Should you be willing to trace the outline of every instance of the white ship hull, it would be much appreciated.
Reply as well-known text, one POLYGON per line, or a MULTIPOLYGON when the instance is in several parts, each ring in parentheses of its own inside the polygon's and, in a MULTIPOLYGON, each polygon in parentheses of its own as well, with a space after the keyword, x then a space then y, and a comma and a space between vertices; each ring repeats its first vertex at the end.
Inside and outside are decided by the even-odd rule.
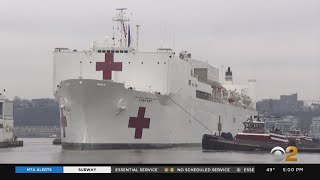
POLYGON ((170 94, 169 96, 152 93, 148 93, 125 88, 123 84, 110 81, 100 80, 78 79, 69 79, 61 82, 56 94, 61 107, 64 107, 61 112, 62 120, 67 122, 62 122, 61 134, 62 146, 65 149, 108 149, 131 148, 156 148, 195 145, 200 145, 204 133, 218 132, 219 114, 221 118, 222 132, 231 132, 234 136, 244 128, 242 122, 246 120, 247 116, 256 114, 256 111, 190 97, 183 97, 177 94, 170 94), (140 121, 140 128, 135 128, 140 121), (142 117, 138 121, 136 117, 142 117))

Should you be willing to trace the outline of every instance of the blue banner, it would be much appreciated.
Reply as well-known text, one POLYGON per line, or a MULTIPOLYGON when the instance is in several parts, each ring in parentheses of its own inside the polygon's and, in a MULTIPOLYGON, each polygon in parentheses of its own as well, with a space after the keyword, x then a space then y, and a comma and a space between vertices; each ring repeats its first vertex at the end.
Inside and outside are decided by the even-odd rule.
POLYGON ((15 173, 63 173, 63 166, 16 166, 15 169, 15 173))

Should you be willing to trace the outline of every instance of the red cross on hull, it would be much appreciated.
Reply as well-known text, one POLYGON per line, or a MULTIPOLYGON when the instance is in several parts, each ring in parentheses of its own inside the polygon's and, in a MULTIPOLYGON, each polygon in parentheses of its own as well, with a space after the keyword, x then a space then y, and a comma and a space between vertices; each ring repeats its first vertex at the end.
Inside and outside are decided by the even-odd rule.
POLYGON ((114 53, 105 53, 105 62, 96 62, 96 71, 103 71, 103 80, 112 80, 112 71, 122 71, 122 62, 114 62, 114 53))
POLYGON ((150 118, 146 118, 144 117, 146 108, 144 107, 139 107, 138 116, 136 117, 130 117, 129 120, 128 127, 131 128, 135 128, 135 139, 141 139, 142 137, 142 133, 144 128, 149 128, 150 122, 150 118))

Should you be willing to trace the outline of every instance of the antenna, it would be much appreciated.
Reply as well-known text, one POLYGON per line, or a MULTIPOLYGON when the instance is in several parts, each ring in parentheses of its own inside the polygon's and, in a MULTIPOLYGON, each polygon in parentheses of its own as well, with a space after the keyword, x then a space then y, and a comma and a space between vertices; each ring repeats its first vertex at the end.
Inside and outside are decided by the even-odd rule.
POLYGON ((175 42, 175 33, 173 33, 173 43, 172 47, 173 45, 172 49, 174 52, 175 42))
POLYGON ((119 11, 127 10, 127 8, 118 8, 115 10, 121 10, 119 11))
POLYGON ((141 25, 136 25, 136 29, 137 27, 136 32, 136 49, 138 52, 138 47, 139 43, 138 45, 139 41, 139 26, 141 25))

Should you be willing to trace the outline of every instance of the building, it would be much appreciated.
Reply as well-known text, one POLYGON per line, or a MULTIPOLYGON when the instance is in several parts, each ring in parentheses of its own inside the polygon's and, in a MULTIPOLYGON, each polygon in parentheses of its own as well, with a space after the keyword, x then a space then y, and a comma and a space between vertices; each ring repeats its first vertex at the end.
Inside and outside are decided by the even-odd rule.
POLYGON ((11 141, 14 139, 13 134, 13 102, 6 100, 4 96, 2 95, 0 95, 0 142, 6 142, 11 141))
POLYGON ((298 101, 297 92, 296 94, 288 95, 282 95, 281 94, 280 99, 265 99, 257 103, 257 109, 259 113, 267 114, 271 115, 282 116, 287 115, 291 115, 295 113, 299 110, 303 108, 304 104, 303 101, 298 101))
POLYGON ((313 117, 312 120, 312 124, 310 126, 310 136, 313 138, 320 139, 320 116, 318 117, 313 117))
POLYGON ((281 118, 279 117, 270 116, 272 117, 263 118, 265 119, 266 129, 270 131, 273 130, 277 129, 281 131, 283 133, 289 133, 289 131, 293 129, 297 129, 298 125, 298 121, 296 117, 292 116, 286 116, 281 118))
POLYGON ((272 131, 275 127, 276 122, 281 119, 280 118, 280 117, 271 116, 269 117, 265 117, 264 120, 265 124, 265 128, 270 131, 271 129, 272 131))
POLYGON ((290 130, 297 129, 298 125, 298 120, 293 116, 286 116, 282 118, 276 122, 275 127, 276 128, 281 130, 283 134, 284 133, 289 133, 290 130))
POLYGON ((316 103, 312 103, 311 106, 311 110, 314 112, 320 112, 320 104, 316 103))

